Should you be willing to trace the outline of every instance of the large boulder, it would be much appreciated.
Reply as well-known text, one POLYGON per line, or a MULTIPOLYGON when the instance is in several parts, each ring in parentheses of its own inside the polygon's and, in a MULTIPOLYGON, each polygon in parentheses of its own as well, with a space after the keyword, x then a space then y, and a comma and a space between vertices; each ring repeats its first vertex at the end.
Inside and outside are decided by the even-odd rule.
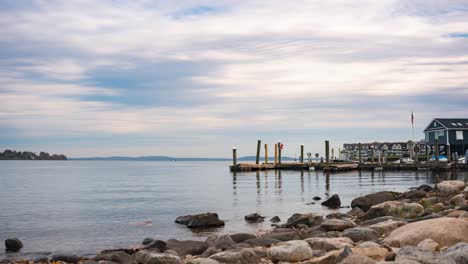
POLYGON ((405 192, 405 193, 400 196, 402 196, 401 198, 409 199, 413 200, 414 199, 420 199, 426 197, 426 192, 422 190, 410 190, 412 191, 405 192))
POLYGON ((310 213, 308 214, 303 214, 295 213, 297 214, 293 214, 287 221, 287 224, 291 226, 303 225, 312 226, 318 225, 322 223, 323 220, 323 216, 310 213))
POLYGON ((249 233, 237 233, 235 234, 231 234, 230 236, 232 240, 236 243, 241 243, 249 239, 257 238, 256 237, 256 235, 249 233))
POLYGON ((363 241, 374 241, 378 239, 380 234, 376 231, 372 229, 363 227, 353 227, 355 228, 350 228, 343 231, 342 234, 343 237, 347 237, 351 238, 354 242, 363 241))
POLYGON ((322 228, 327 231, 342 231, 349 228, 355 227, 356 225, 353 221, 344 219, 326 219, 326 220, 322 222, 321 227, 322 228))
POLYGON ((184 264, 183 260, 179 257, 171 254, 163 253, 157 253, 145 250, 143 250, 136 253, 136 262, 140 264, 184 264))
POLYGON ((200 241, 188 240, 180 241, 175 239, 171 239, 167 241, 167 249, 175 251, 178 255, 183 257, 189 254, 192 255, 199 255, 203 253, 208 247, 208 243, 200 241))
POLYGON ((431 239, 439 244, 440 247, 449 247, 460 242, 468 242, 468 221, 455 218, 443 217, 441 218, 431 219, 407 224, 393 231, 384 241, 385 242, 394 247, 402 247, 406 245, 416 245, 425 239, 431 239))
POLYGON ((234 249, 221 252, 210 256, 210 259, 213 259, 221 263, 230 264, 235 264, 254 263, 258 263, 260 259, 260 256, 256 254, 256 253, 253 249, 249 248, 243 248, 241 249, 234 249))
POLYGON ((317 237, 313 238, 305 239, 305 241, 309 244, 312 249, 317 250, 315 249, 320 250, 328 252, 329 251, 341 249, 345 248, 347 246, 351 247, 353 246, 353 242, 350 238, 346 237, 327 238, 325 237, 317 237))
POLYGON ((175 222, 181 224, 185 225, 189 228, 201 228, 218 227, 223 226, 225 225, 224 221, 220 220, 217 214, 215 213, 205 213, 201 214, 193 215, 180 216, 176 218, 175 222))
POLYGON ((452 180, 450 181, 443 181, 437 184, 437 190, 442 193, 445 194, 450 194, 459 192, 465 189, 465 184, 463 181, 457 180, 452 180))
POLYGON ((384 192, 379 192, 359 197, 352 200, 351 205, 352 208, 358 207, 364 211, 368 210, 374 205, 388 201, 390 201, 395 200, 398 193, 393 192, 389 192, 383 191, 384 192))
POLYGON ((461 264, 465 264, 468 263, 468 243, 459 243, 447 249, 442 255, 440 259, 441 259, 441 263, 461 264))
POLYGON ((23 247, 23 243, 17 238, 9 238, 5 240, 5 251, 8 252, 17 252, 23 247))
POLYGON ((331 209, 337 209, 341 207, 341 202, 339 197, 338 194, 335 194, 330 197, 330 198, 320 204, 324 206, 325 206, 331 209))
POLYGON ((265 217, 260 215, 261 214, 256 213, 252 213, 252 214, 247 215, 244 217, 245 221, 246 221, 250 223, 258 223, 263 222, 265 217))
POLYGON ((291 241, 283 242, 269 248, 267 254, 270 259, 274 261, 281 261, 296 262, 306 260, 312 258, 313 254, 312 250, 307 242, 300 240, 295 240, 291 241))
POLYGON ((379 236, 386 236, 396 229, 408 223, 402 221, 388 220, 386 221, 380 222, 369 226, 369 228, 378 232, 379 236))
POLYGON ((420 263, 429 264, 437 264, 441 263, 439 257, 437 253, 420 249, 414 246, 403 246, 398 252, 396 258, 396 263, 408 261, 416 261, 420 263))
MULTIPOLYGON (((157 249, 161 252, 165 251, 167 246, 167 243, 161 240, 154 240, 150 242, 150 243, 143 247, 143 249, 152 250, 157 249)), ((134 254, 127 251, 124 251, 128 254, 134 254)))
POLYGON ((381 216, 391 216, 408 219, 420 217, 424 214, 424 207, 417 203, 408 203, 396 201, 386 201, 388 202, 381 203, 373 206, 368 210, 366 214, 366 218, 370 219, 375 218, 381 216))
POLYGON ((231 236, 226 234, 227 235, 219 235, 221 236, 215 235, 211 235, 204 241, 206 242, 208 247, 213 247, 218 248, 224 250, 229 248, 236 244, 232 239, 231 236))
POLYGON ((266 246, 268 247, 272 245, 272 244, 276 244, 282 242, 281 240, 272 238, 264 237, 256 237, 258 238, 254 238, 246 240, 242 243, 248 244, 252 246, 266 246))

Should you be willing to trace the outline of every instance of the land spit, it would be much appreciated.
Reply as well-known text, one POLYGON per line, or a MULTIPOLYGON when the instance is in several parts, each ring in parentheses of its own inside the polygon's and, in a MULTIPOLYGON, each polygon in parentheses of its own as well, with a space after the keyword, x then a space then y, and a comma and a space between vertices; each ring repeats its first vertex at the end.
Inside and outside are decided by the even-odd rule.
MULTIPOLYGON (((357 197, 351 203, 348 213, 333 212, 325 216, 306 212, 296 213, 283 222, 277 217, 271 218, 272 230, 253 233, 241 233, 209 236, 205 241, 181 240, 171 239, 164 241, 153 238, 144 239, 141 246, 126 248, 104 250, 93 256, 82 256, 73 254, 45 253, 32 259, 22 256, 0 260, 1 263, 25 263, 30 262, 43 263, 132 264, 148 264, 161 263, 174 264, 193 263, 205 264, 228 263, 301 263, 305 264, 354 263, 468 263, 468 188, 464 181, 444 181, 434 186, 422 185, 402 193, 385 191, 357 197)), ((226 225, 216 213, 204 213, 178 217, 175 221, 192 229, 220 227, 226 225)), ((10 238, 5 241, 6 249, 13 252, 21 250, 23 243, 15 238, 10 238)), ((321 204, 330 208, 341 208, 339 194, 335 194, 321 204)), ((268 220, 259 211, 244 217, 249 224, 268 220)))

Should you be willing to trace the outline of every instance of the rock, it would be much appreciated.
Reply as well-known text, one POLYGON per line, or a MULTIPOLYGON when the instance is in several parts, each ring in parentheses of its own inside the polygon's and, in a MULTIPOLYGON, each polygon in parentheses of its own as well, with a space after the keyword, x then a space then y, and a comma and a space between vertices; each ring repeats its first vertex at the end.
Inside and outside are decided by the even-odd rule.
POLYGON ((401 247, 407 245, 416 245, 423 240, 428 238, 438 243, 440 247, 448 247, 460 242, 468 242, 468 222, 457 218, 442 217, 440 218, 426 220, 407 224, 393 231, 384 241, 385 242, 394 247, 401 247))
POLYGON ((326 232, 326 231, 316 226, 317 227, 314 227, 303 229, 300 231, 300 235, 302 239, 310 238, 315 237, 323 237, 326 232))
POLYGON ((459 218, 461 214, 465 213, 466 212, 461 210, 457 210, 455 211, 454 211, 446 215, 448 217, 459 218))
POLYGON ((417 247, 422 250, 425 251, 430 251, 434 252, 439 250, 439 244, 434 241, 431 239, 426 239, 418 243, 417 247))
POLYGON ((266 246, 268 247, 274 244, 282 242, 282 241, 277 239, 265 237, 257 237, 259 238, 254 238, 246 240, 246 241, 243 242, 252 246, 266 246))
POLYGON ((146 238, 142 241, 142 245, 147 245, 154 241, 154 239, 150 238, 146 238))
POLYGON ((449 248, 444 252, 440 258, 442 264, 443 263, 460 264, 464 264, 468 263, 468 243, 459 243, 449 248))
POLYGON ((73 254, 57 253, 53 253, 50 257, 50 261, 52 262, 63 261, 61 262, 73 263, 77 263, 79 262, 81 258, 78 256, 73 254))
POLYGON ((315 201, 321 200, 323 198, 316 196, 315 195, 312 199, 315 201))
POLYGON ((433 209, 435 213, 445 210, 445 207, 443 203, 437 203, 433 205, 432 208, 433 209))
POLYGON ((467 204, 465 199, 464 194, 459 194, 451 198, 449 202, 450 202, 450 204, 457 206, 465 206, 467 204))
POLYGON ((111 261, 120 264, 132 264, 134 259, 133 257, 126 253, 121 251, 119 252, 115 252, 104 254, 98 254, 94 259, 97 261, 111 261))
POLYGON ((119 264, 111 261, 102 260, 104 261, 102 261, 96 262, 99 264, 119 264))
POLYGON ((333 264, 337 263, 338 256, 342 253, 342 250, 332 250, 334 251, 327 252, 325 255, 311 259, 305 262, 305 263, 310 264, 333 264))
POLYGON ((423 190, 425 192, 429 192, 433 190, 434 188, 428 185, 421 185, 416 189, 419 190, 423 190))
MULTIPOLYGON (((144 247, 142 248, 145 249, 149 250, 152 249, 157 249, 161 252, 164 252, 167 248, 167 243, 161 240, 153 240, 152 242, 144 247)), ((135 253, 130 253, 126 251, 127 254, 133 254, 135 253)))
POLYGON ((402 195, 404 199, 409 199, 413 200, 414 199, 418 199, 425 198, 426 196, 426 192, 422 190, 412 190, 407 192, 402 195))
POLYGON ((222 249, 214 247, 210 247, 206 249, 200 256, 200 257, 207 258, 222 251, 222 249))
POLYGON ((245 221, 246 221, 250 223, 258 223, 263 222, 265 217, 262 216, 257 213, 254 213, 252 214, 247 215, 244 217, 245 221))
POLYGON ((378 239, 380 234, 376 231, 372 229, 363 227, 353 227, 355 228, 350 228, 343 231, 342 234, 343 237, 347 237, 351 238, 354 242, 363 241, 374 241, 378 239))
POLYGON ((46 256, 40 256, 36 257, 33 261, 35 262, 33 263, 49 263, 49 258, 46 256))
POLYGON ((352 247, 353 246, 353 242, 350 238, 344 237, 329 238, 319 237, 314 237, 316 238, 311 238, 303 240, 305 241, 309 244, 312 249, 316 249, 326 251, 326 252, 334 250, 342 249, 346 246, 352 247))
POLYGON ((457 180, 453 180, 449 181, 443 181, 437 184, 437 190, 442 193, 445 194, 450 194, 462 191, 465 187, 465 183, 463 181, 457 180))
POLYGON ((349 254, 349 255, 339 262, 337 263, 342 264, 375 264, 376 262, 376 261, 364 255, 353 253, 349 254))
POLYGON ((388 220, 383 222, 382 222, 369 226, 369 228, 375 230, 379 235, 380 236, 386 236, 392 232, 394 230, 406 224, 406 222, 400 221, 388 220))
POLYGON ((210 259, 213 259, 219 262, 227 264, 237 264, 254 263, 258 263, 260 259, 260 258, 253 249, 249 248, 243 248, 241 249, 236 249, 224 251, 210 256, 210 259))
POLYGON ((182 264, 184 263, 180 257, 165 253, 159 253, 151 252, 146 250, 142 250, 136 253, 136 262, 142 264, 182 264))
POLYGON ((291 241, 283 242, 269 248, 267 254, 270 259, 274 261, 281 261, 296 262, 306 260, 312 258, 313 256, 312 250, 307 242, 300 240, 295 240, 291 241))
MULTIPOLYGON (((179 255, 176 251, 169 249, 167 250, 161 253, 163 253, 168 254, 176 256, 180 256, 179 255)), ((156 253, 160 253, 162 252, 158 252, 156 253)))
POLYGON ((277 216, 275 216, 271 218, 270 221, 270 222, 275 223, 281 222, 281 219, 277 216))
POLYGON ((335 213, 328 214, 326 217, 326 219, 332 219, 334 218, 339 219, 348 218, 348 215, 343 213, 337 212, 333 212, 335 213))
POLYGON ((297 240, 301 239, 301 237, 298 230, 283 230, 285 231, 277 232, 279 231, 274 231, 261 236, 261 238, 270 238, 279 240, 284 241, 297 240))
POLYGON ((18 252, 22 247, 23 249, 23 243, 17 238, 9 238, 5 240, 5 251, 8 252, 18 252))
POLYGON ((340 232, 348 228, 351 228, 356 226, 357 225, 353 222, 349 220, 341 219, 327 219, 321 224, 321 228, 322 228, 327 231, 340 231, 340 232))
MULTIPOLYGON (((127 254, 132 255, 136 253, 140 249, 132 248, 119 248, 117 249, 111 249, 103 250, 102 249, 101 254, 113 253, 114 252, 119 252, 119 251, 127 253, 127 254)), ((164 241, 163 243, 165 243, 164 241)))
POLYGON ((391 216, 383 216, 375 218, 374 218, 361 223, 362 226, 370 226, 378 223, 383 222, 390 220, 398 221, 402 220, 402 219, 391 216))
POLYGON ((181 216, 177 217, 175 221, 177 223, 185 225, 189 228, 201 228, 216 227, 220 227, 225 225, 224 221, 223 221, 219 219, 217 214, 215 213, 204 213, 202 214, 193 215, 181 216))
POLYGON ((249 239, 252 239, 257 237, 253 234, 249 233, 237 233, 235 234, 231 234, 230 236, 232 240, 236 243, 241 243, 249 239))
POLYGON ((296 226, 300 224, 304 225, 311 226, 319 225, 323 221, 323 217, 321 215, 311 214, 299 214, 297 213, 293 215, 287 220, 287 224, 291 226, 296 226))
POLYGON ((351 216, 355 216, 359 218, 364 216, 365 214, 365 212, 361 209, 362 208, 356 207, 352 209, 346 213, 347 215, 351 216))
POLYGON ((356 198, 356 199, 352 200, 351 205, 352 208, 358 207, 361 209, 365 212, 369 210, 373 205, 379 204, 387 201, 391 201, 396 199, 396 193, 392 192, 387 192, 383 191, 385 192, 379 192, 372 194, 371 194, 356 198))
POLYGON ((380 245, 374 242, 370 241, 366 241, 364 242, 363 242, 358 245, 357 246, 357 247, 362 248, 377 247, 381 247, 380 245))
POLYGON ((339 197, 338 194, 335 194, 330 197, 330 198, 320 204, 323 206, 325 206, 331 209, 337 209, 341 207, 341 202, 339 197))
POLYGON ((459 219, 468 220, 468 212, 465 211, 464 213, 460 214, 459 218, 458 216, 459 219))
POLYGON ((219 264, 221 263, 217 261, 212 259, 206 258, 196 258, 198 259, 194 259, 187 262, 187 264, 219 264))
POLYGON ((429 251, 425 251, 418 248, 414 246, 403 246, 398 252, 396 258, 396 262, 407 261, 417 261, 421 263, 430 264, 439 264, 440 262, 440 258, 439 260, 438 255, 433 252, 429 251))
POLYGON ((180 241, 175 239, 171 239, 167 241, 167 249, 174 250, 180 256, 185 256, 189 254, 192 255, 199 255, 203 253, 208 247, 208 245, 206 242, 190 240, 180 241))
POLYGON ((208 247, 214 247, 219 248, 223 250, 227 249, 235 245, 235 243, 232 239, 230 235, 219 235, 221 236, 214 235, 210 235, 205 241, 208 247))
POLYGON ((381 216, 391 216, 405 218, 416 218, 422 216, 424 212, 424 207, 417 203, 407 203, 396 201, 388 201, 383 203, 375 205, 370 208, 366 214, 366 218, 370 219, 381 216))

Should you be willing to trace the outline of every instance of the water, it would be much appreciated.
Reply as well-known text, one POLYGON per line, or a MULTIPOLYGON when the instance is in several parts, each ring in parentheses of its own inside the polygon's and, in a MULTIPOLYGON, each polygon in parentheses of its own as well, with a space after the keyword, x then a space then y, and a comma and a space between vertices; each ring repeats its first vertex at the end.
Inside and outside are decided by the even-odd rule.
MULTIPOLYGON (((310 171, 302 172, 295 171, 238 173, 234 175, 228 171, 229 162, 180 162, 70 161, 0 161, 0 240, 15 236, 21 239, 26 247, 21 252, 30 252, 64 250, 79 250, 91 253, 101 249, 139 245, 145 236, 160 239, 178 238, 183 239, 202 239, 211 233, 254 232, 260 229, 270 229, 268 218, 277 215, 284 221, 291 215, 298 212, 312 212, 326 214, 331 212, 318 204, 308 205, 316 195, 326 199, 326 194, 339 194, 343 205, 350 205, 351 200, 358 196, 383 190, 404 191, 411 187, 444 179, 466 179, 468 172, 434 174, 430 172, 350 172, 326 175, 321 172, 310 171), (210 211, 217 212, 226 223, 226 227, 206 232, 194 233, 184 226, 173 223, 177 216, 210 211), (264 224, 246 224, 243 218, 246 214, 257 212, 268 217, 264 224), (152 225, 139 226, 136 222, 151 221, 152 225)), ((4 246, 1 242, 0 252, 4 252, 4 246)), ((344 212, 350 209, 339 209, 344 212)))

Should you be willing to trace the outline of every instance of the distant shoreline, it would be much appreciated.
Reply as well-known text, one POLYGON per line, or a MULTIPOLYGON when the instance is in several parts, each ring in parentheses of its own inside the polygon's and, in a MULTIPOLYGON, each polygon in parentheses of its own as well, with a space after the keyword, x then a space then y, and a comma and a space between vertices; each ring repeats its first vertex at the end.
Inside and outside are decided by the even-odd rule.
MULTIPOLYGON (((68 160, 72 160, 95 161, 230 161, 233 159, 227 158, 181 158, 162 156, 154 156, 132 157, 124 157, 116 156, 114 157, 94 157, 72 158, 68 158, 68 160)), ((256 158, 253 156, 238 157, 238 161, 254 161, 256 158)), ((282 160, 293 161, 295 158, 287 157, 282 157, 282 160)))

